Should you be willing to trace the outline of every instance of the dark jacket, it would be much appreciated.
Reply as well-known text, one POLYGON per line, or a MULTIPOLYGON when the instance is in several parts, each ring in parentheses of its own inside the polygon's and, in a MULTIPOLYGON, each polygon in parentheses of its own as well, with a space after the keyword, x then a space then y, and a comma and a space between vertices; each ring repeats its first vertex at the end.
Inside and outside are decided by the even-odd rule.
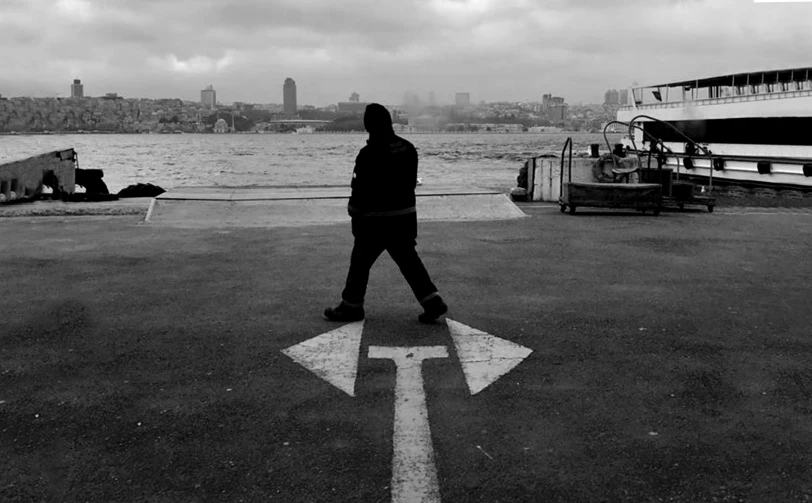
POLYGON ((393 216, 403 215, 415 212, 415 189, 417 182, 418 159, 417 152, 412 143, 394 134, 390 117, 388 111, 380 105, 372 104, 367 107, 364 119, 365 127, 370 134, 370 138, 357 156, 351 184, 352 191, 348 207, 349 214, 354 217, 393 216))

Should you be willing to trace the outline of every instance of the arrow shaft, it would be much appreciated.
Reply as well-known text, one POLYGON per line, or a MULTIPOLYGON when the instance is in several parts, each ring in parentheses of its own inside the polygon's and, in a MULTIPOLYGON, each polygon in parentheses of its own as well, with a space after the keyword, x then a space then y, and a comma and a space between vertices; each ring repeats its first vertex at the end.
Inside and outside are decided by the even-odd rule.
POLYGON ((440 503, 439 486, 434 458, 422 371, 422 361, 431 358, 448 358, 448 351, 444 346, 404 348, 370 346, 368 358, 392 359, 396 365, 395 408, 394 417, 392 488, 392 503, 440 503))

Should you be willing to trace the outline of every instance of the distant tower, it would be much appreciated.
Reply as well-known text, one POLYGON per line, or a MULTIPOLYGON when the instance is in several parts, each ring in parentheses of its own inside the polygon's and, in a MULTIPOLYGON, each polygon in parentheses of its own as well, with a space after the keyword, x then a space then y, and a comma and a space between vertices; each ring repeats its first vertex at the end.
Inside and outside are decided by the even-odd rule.
POLYGON ((615 105, 619 104, 620 100, 620 95, 618 91, 614 89, 610 89, 605 92, 604 104, 615 105))
POLYGON ((284 106, 283 106, 285 115, 293 116, 297 114, 297 101, 296 82, 291 78, 286 78, 283 87, 283 100, 284 106))
POLYGON ((360 97, 358 93, 354 92, 350 95, 349 100, 349 102, 353 102, 356 103, 360 102, 360 97))
POLYGON ((458 107, 466 107, 470 105, 470 93, 456 93, 455 98, 455 105, 458 107))
POLYGON ((404 106, 410 108, 419 108, 421 104, 419 96, 417 94, 410 92, 406 92, 404 96, 404 106))
POLYGON ((216 92, 211 84, 207 88, 201 91, 201 104, 205 107, 211 110, 215 109, 216 105, 216 92))
POLYGON ((80 79, 74 79, 71 88, 71 98, 84 98, 83 89, 83 85, 80 79))

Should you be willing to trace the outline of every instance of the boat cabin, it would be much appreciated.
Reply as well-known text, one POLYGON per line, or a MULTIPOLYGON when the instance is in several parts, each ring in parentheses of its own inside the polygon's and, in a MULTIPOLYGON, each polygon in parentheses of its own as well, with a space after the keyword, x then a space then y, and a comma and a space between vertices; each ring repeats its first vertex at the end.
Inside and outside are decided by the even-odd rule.
POLYGON ((630 103, 625 103, 623 108, 640 109, 661 108, 689 103, 697 105, 735 102, 784 97, 807 96, 812 95, 812 67, 744 73, 631 88, 629 93, 630 103))

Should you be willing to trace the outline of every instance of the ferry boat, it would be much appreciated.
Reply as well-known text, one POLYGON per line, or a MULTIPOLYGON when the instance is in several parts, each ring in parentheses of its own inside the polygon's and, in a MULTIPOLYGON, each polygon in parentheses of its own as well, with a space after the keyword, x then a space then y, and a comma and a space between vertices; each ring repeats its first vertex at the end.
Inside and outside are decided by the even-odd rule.
POLYGON ((812 67, 743 73, 630 88, 628 97, 630 102, 617 111, 617 120, 626 123, 634 122, 633 135, 622 140, 627 149, 640 154, 650 152, 652 144, 659 143, 658 148, 666 151, 664 168, 673 169, 682 178, 692 179, 700 183, 707 182, 712 173, 713 185, 718 184, 797 189, 812 189, 812 67))

